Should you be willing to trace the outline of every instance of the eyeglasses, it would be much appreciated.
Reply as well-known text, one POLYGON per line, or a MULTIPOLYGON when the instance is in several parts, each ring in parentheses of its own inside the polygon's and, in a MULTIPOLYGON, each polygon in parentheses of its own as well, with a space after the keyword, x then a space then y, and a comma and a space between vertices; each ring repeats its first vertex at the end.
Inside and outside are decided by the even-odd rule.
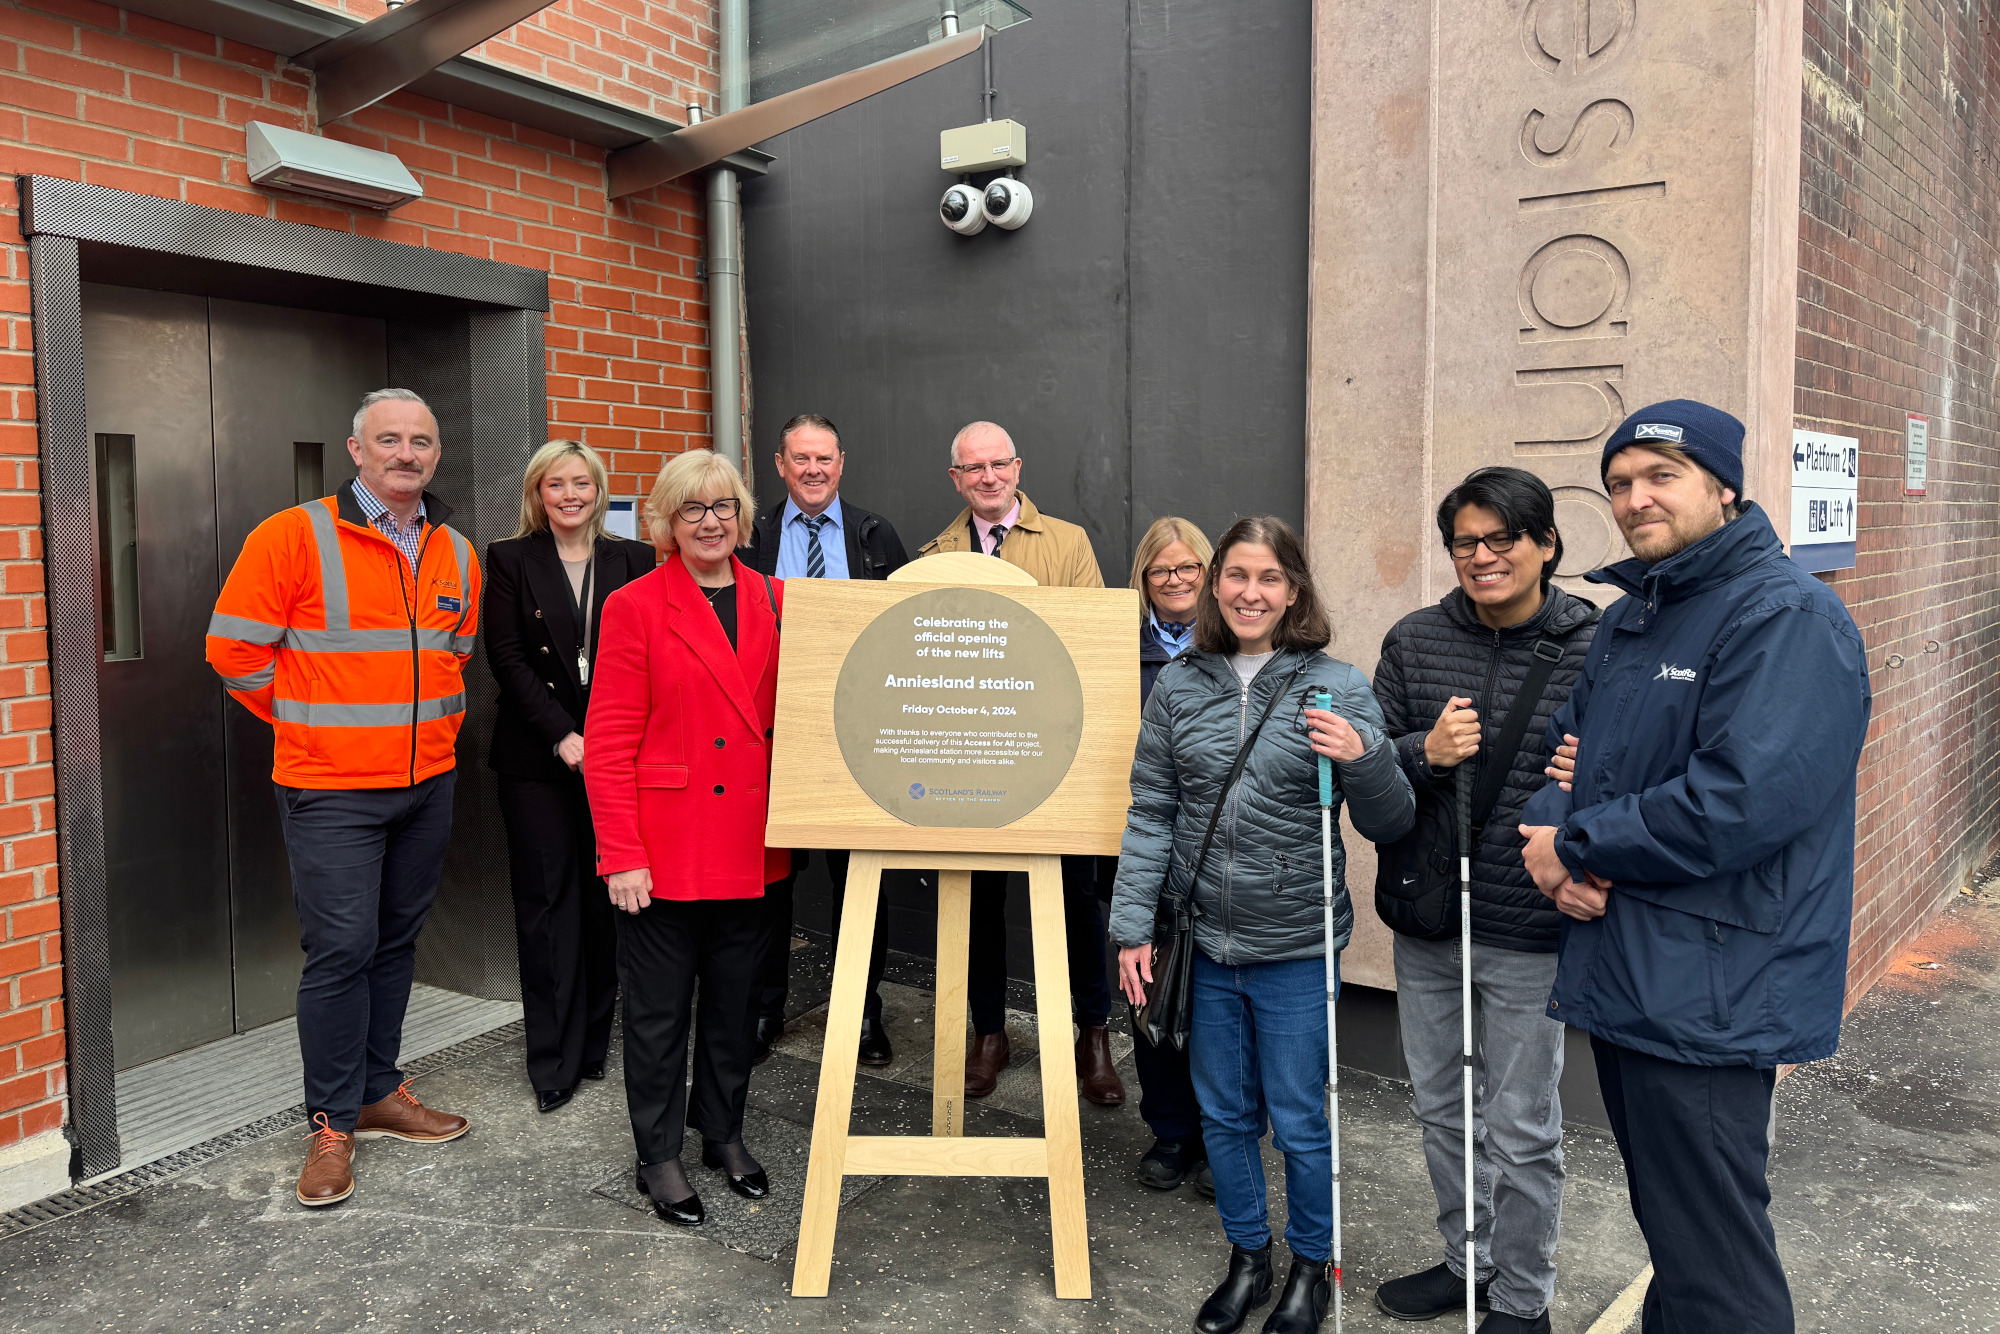
POLYGON ((1200 564, 1191 562, 1172 567, 1162 566, 1147 567, 1144 572, 1148 584, 1159 586, 1174 581, 1189 583, 1196 581, 1200 576, 1204 567, 1200 564))
POLYGON ((683 522, 692 525, 700 524, 711 511, 718 520, 726 521, 736 518, 740 509, 740 501, 734 497, 725 497, 706 504, 696 501, 685 502, 678 506, 676 513, 683 522))
POLYGON ((963 478, 983 476, 990 472, 997 476, 1017 466, 1020 461, 1019 456, 988 463, 965 465, 949 465, 949 471, 963 478))
POLYGON ((1497 555, 1507 553, 1523 534, 1522 530, 1503 530, 1480 536, 1455 536, 1447 545, 1453 559, 1463 560, 1472 558, 1480 544, 1484 543, 1490 551, 1497 555))

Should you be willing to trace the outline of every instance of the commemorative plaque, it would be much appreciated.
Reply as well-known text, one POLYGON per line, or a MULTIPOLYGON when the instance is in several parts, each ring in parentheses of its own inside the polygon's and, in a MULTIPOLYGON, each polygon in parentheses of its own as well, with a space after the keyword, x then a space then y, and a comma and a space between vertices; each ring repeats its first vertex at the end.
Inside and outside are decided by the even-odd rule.
POLYGON ((837 680, 833 704, 835 732, 847 769, 865 794, 885 811, 910 825, 1000 827, 1011 823, 1040 806, 1059 786, 1075 759, 1083 726, 1084 703, 1080 678, 1066 646, 1046 621, 1015 600, 986 589, 944 588, 923 592, 877 615, 849 648, 837 680))

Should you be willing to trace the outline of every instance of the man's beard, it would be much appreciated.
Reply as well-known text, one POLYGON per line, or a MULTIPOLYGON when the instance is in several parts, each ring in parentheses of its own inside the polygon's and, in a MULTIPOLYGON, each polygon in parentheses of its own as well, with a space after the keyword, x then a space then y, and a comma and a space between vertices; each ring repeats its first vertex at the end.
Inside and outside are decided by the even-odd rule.
POLYGON ((1658 563, 1680 553, 1689 546, 1723 526, 1726 516, 1719 510, 1700 516, 1678 516, 1668 519, 1664 525, 1665 532, 1656 531, 1662 525, 1648 525, 1647 550, 1641 550, 1628 532, 1627 541, 1636 557, 1649 564, 1658 563))

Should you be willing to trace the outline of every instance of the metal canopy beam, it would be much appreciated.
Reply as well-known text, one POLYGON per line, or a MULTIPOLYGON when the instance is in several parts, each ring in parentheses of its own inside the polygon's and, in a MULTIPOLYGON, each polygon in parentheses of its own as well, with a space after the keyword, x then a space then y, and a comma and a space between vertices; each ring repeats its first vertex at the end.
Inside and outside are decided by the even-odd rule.
POLYGON ((889 58, 612 153, 608 160, 610 197, 617 198, 637 193, 716 163, 755 144, 860 101, 980 49, 989 33, 983 26, 973 31, 942 39, 889 58))
POLYGON ((548 7, 554 0, 414 0, 293 58, 293 62, 314 70, 318 115, 322 125, 366 108, 416 81, 442 65, 548 7))

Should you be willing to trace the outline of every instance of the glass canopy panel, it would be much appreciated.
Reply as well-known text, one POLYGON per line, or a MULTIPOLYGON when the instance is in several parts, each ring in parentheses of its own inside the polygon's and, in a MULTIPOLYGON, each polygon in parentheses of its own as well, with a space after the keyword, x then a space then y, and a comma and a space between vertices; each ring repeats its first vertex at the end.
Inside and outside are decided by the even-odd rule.
POLYGON ((956 11, 962 33, 983 25, 998 31, 1031 18, 1030 12, 1012 0, 749 0, 749 101, 757 102, 925 45, 942 35, 942 13, 948 8, 956 11))

